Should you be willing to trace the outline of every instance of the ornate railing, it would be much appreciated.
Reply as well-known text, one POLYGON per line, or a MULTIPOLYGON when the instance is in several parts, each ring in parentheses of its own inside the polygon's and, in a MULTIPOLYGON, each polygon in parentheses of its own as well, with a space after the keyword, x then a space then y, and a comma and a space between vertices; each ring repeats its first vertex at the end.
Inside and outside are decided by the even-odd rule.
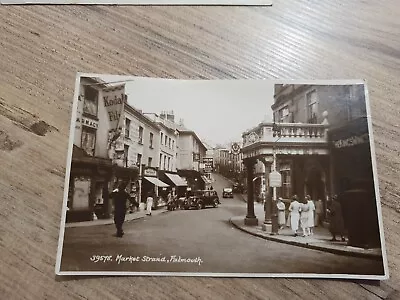
POLYGON ((327 143, 327 125, 323 124, 287 123, 260 123, 258 126, 247 131, 242 135, 243 141, 243 148, 259 142, 270 143, 302 144, 313 143, 327 143))

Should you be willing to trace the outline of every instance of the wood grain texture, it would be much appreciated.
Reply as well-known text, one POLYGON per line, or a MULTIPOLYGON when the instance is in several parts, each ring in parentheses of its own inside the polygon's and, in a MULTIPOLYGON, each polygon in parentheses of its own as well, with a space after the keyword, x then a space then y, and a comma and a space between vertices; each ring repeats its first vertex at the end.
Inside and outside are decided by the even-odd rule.
POLYGON ((338 1, 275 0, 273 7, 141 7, 55 6, 0 6, 0 251, 0 298, 5 299, 386 299, 400 299, 400 235, 399 231, 400 209, 400 82, 400 7, 397 1, 338 1), (287 279, 258 279, 123 277, 56 278, 54 272, 63 194, 64 177, 75 75, 77 71, 189 79, 277 78, 312 79, 367 79, 370 93, 385 233, 391 279, 378 286, 357 282, 343 281, 287 279), (30 127, 41 120, 49 132, 44 136, 37 135, 30 127))

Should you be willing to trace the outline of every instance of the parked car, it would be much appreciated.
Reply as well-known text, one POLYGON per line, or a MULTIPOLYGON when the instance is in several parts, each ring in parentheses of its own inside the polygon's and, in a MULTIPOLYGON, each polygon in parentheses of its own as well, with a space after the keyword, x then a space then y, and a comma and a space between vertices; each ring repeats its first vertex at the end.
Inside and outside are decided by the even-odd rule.
POLYGON ((233 193, 232 188, 223 188, 222 195, 223 198, 233 198, 233 193))
POLYGON ((217 207, 220 203, 218 195, 216 191, 214 190, 198 190, 200 191, 195 191, 192 195, 188 196, 184 202, 183 206, 186 210, 191 208, 202 209, 206 207, 206 206, 210 206, 217 207))
POLYGON ((238 183, 234 183, 232 189, 233 193, 242 193, 244 192, 244 188, 242 184, 238 183))

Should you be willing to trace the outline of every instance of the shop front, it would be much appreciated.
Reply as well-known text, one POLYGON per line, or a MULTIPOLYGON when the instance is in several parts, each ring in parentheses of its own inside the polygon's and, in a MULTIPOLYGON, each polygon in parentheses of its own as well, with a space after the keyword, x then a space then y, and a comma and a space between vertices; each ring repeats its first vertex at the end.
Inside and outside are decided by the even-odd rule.
POLYGON ((80 148, 74 145, 73 150, 70 175, 66 222, 72 222, 91 221, 95 216, 96 204, 109 205, 108 192, 108 188, 112 173, 112 164, 110 159, 101 158, 89 156, 80 148))
POLYGON ((335 190, 342 207, 345 224, 348 232, 349 242, 350 246, 362 247, 367 248, 380 246, 380 241, 378 217, 374 183, 371 153, 367 119, 368 118, 364 117, 352 121, 340 128, 332 129, 329 132, 330 146, 331 155, 333 162, 333 169, 335 190))
POLYGON ((187 190, 190 189, 191 191, 200 190, 204 190, 205 188, 205 184, 204 180, 199 172, 195 170, 178 170, 177 173, 180 177, 185 178, 187 182, 187 190))
POLYGON ((159 178, 164 182, 169 184, 171 188, 168 188, 168 192, 171 192, 173 196, 181 197, 185 196, 188 184, 186 180, 178 175, 177 173, 165 171, 159 171, 159 178))
POLYGON ((151 194, 154 196, 153 204, 153 208, 156 209, 166 205, 167 195, 170 189, 170 185, 164 182, 158 178, 158 173, 156 168, 147 167, 143 169, 143 177, 141 191, 141 203, 145 203, 148 196, 151 194))

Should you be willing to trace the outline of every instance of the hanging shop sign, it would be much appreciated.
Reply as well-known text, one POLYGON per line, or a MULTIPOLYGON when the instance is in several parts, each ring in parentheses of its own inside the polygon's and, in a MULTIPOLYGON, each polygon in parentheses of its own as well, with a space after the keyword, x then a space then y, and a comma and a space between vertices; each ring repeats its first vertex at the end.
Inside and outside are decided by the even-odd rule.
POLYGON ((231 149, 233 154, 239 154, 240 152, 241 147, 240 146, 237 142, 233 142, 235 143, 232 143, 231 149))
POLYGON ((282 182, 281 175, 280 173, 276 171, 272 171, 269 175, 269 183, 270 187, 280 187, 282 186, 282 182))

